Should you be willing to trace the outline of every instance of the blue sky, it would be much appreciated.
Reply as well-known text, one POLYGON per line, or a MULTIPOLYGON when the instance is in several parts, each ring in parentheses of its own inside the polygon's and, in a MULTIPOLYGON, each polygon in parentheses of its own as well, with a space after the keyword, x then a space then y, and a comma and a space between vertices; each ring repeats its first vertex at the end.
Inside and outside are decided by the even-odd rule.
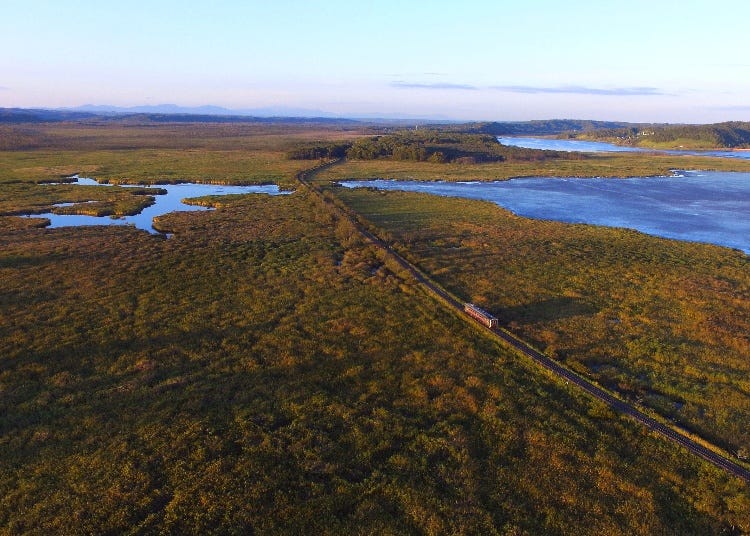
POLYGON ((750 16, 750 3, 743 1, 663 0, 593 1, 501 0, 425 1, 279 0, 271 1, 71 0, 0 0, 0 107, 63 107, 90 104, 135 105, 169 103, 190 106, 211 104, 236 109, 264 107, 306 108, 344 115, 373 114, 492 120, 571 118, 671 122, 707 122, 750 119, 750 64, 746 26, 750 16))

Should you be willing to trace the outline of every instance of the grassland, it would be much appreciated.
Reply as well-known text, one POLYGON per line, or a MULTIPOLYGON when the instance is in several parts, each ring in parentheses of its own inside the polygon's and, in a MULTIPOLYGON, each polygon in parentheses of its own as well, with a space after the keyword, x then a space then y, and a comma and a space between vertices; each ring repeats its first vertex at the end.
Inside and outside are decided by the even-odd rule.
POLYGON ((321 130, 317 127, 278 125, 217 125, 207 124, 185 125, 86 125, 55 124, 0 128, 0 138, 10 150, 0 151, 0 182, 4 194, 0 199, 0 215, 53 212, 120 216, 136 213, 153 201, 150 192, 116 187, 106 189, 59 184, 53 186, 43 183, 64 181, 73 174, 94 177, 100 182, 112 184, 159 184, 181 182, 215 183, 245 185, 274 183, 283 188, 295 188, 295 174, 311 165, 307 162, 288 160, 285 155, 290 148, 311 139, 335 140, 344 136, 357 138, 359 131, 321 130), (58 203, 75 203, 73 207, 53 208, 58 203))
POLYGON ((528 162, 518 161, 478 164, 462 164, 396 161, 388 160, 351 160, 329 171, 325 177, 332 180, 385 178, 435 181, 433 180, 460 181, 477 180, 482 181, 503 180, 516 177, 540 176, 545 177, 561 176, 568 177, 610 177, 661 176, 670 175, 673 169, 694 169, 728 171, 750 171, 750 160, 703 157, 689 157, 630 153, 626 155, 620 154, 591 155, 582 160, 555 160, 539 162, 528 162))
MULTIPOLYGON (((310 164, 286 159, 286 151, 301 141, 318 138, 325 135, 325 139, 336 139, 341 136, 357 137, 357 132, 322 131, 304 127, 236 125, 202 125, 121 125, 99 126, 59 125, 26 127, 21 130, 28 136, 17 143, 6 142, 13 150, 0 151, 0 182, 44 182, 77 173, 95 176, 99 181, 148 184, 184 181, 241 184, 278 183, 283 186, 292 186, 294 174, 310 164)), ((6 127, 6 135, 12 138, 12 130, 6 127)))
MULTIPOLYGON (((158 226, 175 234, 169 239, 122 227, 36 229, 30 220, 0 215, 0 531, 10 533, 223 533, 708 534, 750 531, 750 493, 746 485, 657 438, 544 373, 439 306, 315 198, 301 190, 291 196, 231 196, 212 212, 170 214, 159 219, 158 226)), ((558 226, 544 251, 528 236, 526 263, 508 258, 530 276, 523 286, 501 288, 481 271, 493 257, 495 217, 508 218, 506 244, 529 233, 528 223, 487 204, 352 191, 346 201, 361 208, 377 226, 408 247, 406 253, 454 290, 492 307, 517 300, 518 307, 498 310, 541 344, 533 327, 566 267, 555 265, 552 253, 577 244, 581 230, 558 226), (533 281, 550 271, 550 287, 538 290, 533 281), (440 257, 453 246, 466 248, 461 257, 440 257)), ((153 176, 175 169, 192 172, 191 177, 231 182, 257 176, 290 182, 300 163, 283 159, 287 145, 314 134, 257 130, 223 142, 215 131, 189 137, 189 125, 163 137, 188 146, 165 148, 148 127, 130 132, 132 149, 106 146, 112 133, 69 134, 71 145, 85 139, 86 149, 44 147, 2 152, 2 198, 14 199, 16 186, 50 187, 33 184, 57 170, 64 174, 88 164, 110 177, 153 176)), ((738 256, 724 255, 723 286, 728 297, 746 269, 738 256)), ((674 250, 667 241, 658 252, 664 262, 704 260, 702 250, 674 250)), ((617 257, 618 236, 608 250, 591 229, 587 248, 603 247, 611 270, 626 260, 617 257)), ((570 317, 592 314, 587 294, 565 303, 570 317)), ((566 332, 559 316, 542 319, 563 351, 566 332)), ((597 278, 601 263, 588 263, 576 289, 597 278)), ((563 260, 600 257, 580 247, 563 260)), ((639 304, 663 311, 648 293, 639 304)), ((635 296, 642 281, 636 278, 626 290, 635 296)), ((648 330, 622 321, 618 329, 648 330)), ((715 310, 716 317, 731 325, 734 320, 715 310)))
POLYGON ((345 204, 368 220, 378 233, 394 242, 400 251, 454 293, 488 308, 514 331, 581 372, 649 407, 735 452, 750 450, 750 437, 746 425, 750 407, 750 367, 745 357, 750 353, 750 262, 745 254, 718 247, 662 240, 632 231, 522 219, 490 203, 395 192, 377 192, 339 188, 332 190, 345 204))

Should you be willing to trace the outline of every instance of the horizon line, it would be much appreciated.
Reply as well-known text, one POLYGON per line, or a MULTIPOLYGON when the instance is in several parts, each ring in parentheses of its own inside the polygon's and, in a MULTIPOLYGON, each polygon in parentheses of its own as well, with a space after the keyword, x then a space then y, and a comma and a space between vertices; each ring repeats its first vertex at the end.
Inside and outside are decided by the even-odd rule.
MULTIPOLYGON (((369 121, 421 121, 435 123, 524 123, 538 121, 584 121, 639 125, 710 125, 734 122, 750 122, 737 119, 698 123, 666 121, 662 122, 609 119, 596 119, 581 117, 550 117, 527 119, 497 119, 477 118, 465 119, 453 118, 437 115, 414 115, 382 112, 363 112, 344 114, 291 106, 285 107, 264 106, 256 108, 227 108, 223 106, 210 104, 187 106, 170 103, 162 103, 154 105, 149 104, 126 106, 103 104, 88 104, 73 106, 0 106, 0 111, 39 111, 73 113, 97 115, 127 116, 148 114, 157 115, 192 116, 201 116, 274 119, 311 119, 369 121)), ((0 116, 0 124, 5 123, 0 116)))

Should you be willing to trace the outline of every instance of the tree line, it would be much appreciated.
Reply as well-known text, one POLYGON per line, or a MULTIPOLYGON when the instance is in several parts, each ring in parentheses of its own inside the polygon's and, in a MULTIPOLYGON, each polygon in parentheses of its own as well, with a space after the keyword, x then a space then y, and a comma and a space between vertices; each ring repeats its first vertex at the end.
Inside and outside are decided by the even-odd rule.
POLYGON ((471 134, 440 130, 431 130, 409 131, 404 130, 390 134, 362 138, 350 143, 320 143, 299 145, 288 151, 287 156, 291 159, 313 159, 346 157, 356 160, 376 160, 381 159, 405 161, 441 163, 470 163, 501 162, 506 160, 521 161, 537 161, 552 158, 580 159, 583 155, 504 146, 500 144, 494 136, 486 134, 471 134))
MULTIPOLYGON (((679 140, 692 140, 704 146, 711 147, 738 148, 750 146, 750 122, 725 122, 708 125, 665 125, 635 126, 624 128, 603 129, 586 133, 588 137, 601 138, 616 138, 625 144, 638 145, 645 140, 655 143, 664 143, 675 142, 679 140)), ((570 136, 575 137, 577 132, 569 132, 570 136)))

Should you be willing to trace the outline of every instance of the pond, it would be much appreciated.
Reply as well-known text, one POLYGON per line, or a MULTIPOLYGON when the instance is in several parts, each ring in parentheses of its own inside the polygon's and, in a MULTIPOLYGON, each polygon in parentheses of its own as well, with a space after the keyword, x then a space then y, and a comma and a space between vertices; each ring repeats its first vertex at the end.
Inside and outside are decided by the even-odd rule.
POLYGON ((733 151, 725 150, 656 150, 637 147, 621 146, 610 143, 584 140, 529 137, 509 137, 499 136, 498 140, 502 145, 534 149, 589 153, 606 152, 654 152, 663 154, 691 156, 705 156, 742 159, 750 159, 750 150, 737 150, 733 151))
MULTIPOLYGON (((280 191, 277 185, 238 186, 190 183, 180 184, 144 185, 166 190, 166 194, 154 195, 155 203, 135 215, 115 218, 107 216, 65 215, 50 213, 27 215, 29 217, 46 218, 50 220, 49 228, 96 225, 130 225, 153 234, 161 234, 152 226, 153 218, 170 212, 181 211, 201 211, 212 210, 212 208, 182 203, 184 199, 221 195, 258 193, 270 195, 276 195, 287 194, 292 192, 280 191)), ((97 185, 103 187, 111 187, 111 185, 99 184, 96 180, 88 178, 78 178, 76 182, 70 184, 87 185, 97 185)), ((136 187, 136 185, 121 185, 125 187, 136 187)), ((58 206, 70 206, 69 202, 58 206)))
POLYGON ((469 182, 459 183, 381 180, 340 182, 345 187, 373 187, 378 189, 411 191, 491 201, 521 216, 572 223, 585 223, 604 226, 629 228, 660 237, 720 245, 750 253, 750 173, 688 171, 668 177, 614 179, 586 178, 525 178, 491 182, 469 182))

